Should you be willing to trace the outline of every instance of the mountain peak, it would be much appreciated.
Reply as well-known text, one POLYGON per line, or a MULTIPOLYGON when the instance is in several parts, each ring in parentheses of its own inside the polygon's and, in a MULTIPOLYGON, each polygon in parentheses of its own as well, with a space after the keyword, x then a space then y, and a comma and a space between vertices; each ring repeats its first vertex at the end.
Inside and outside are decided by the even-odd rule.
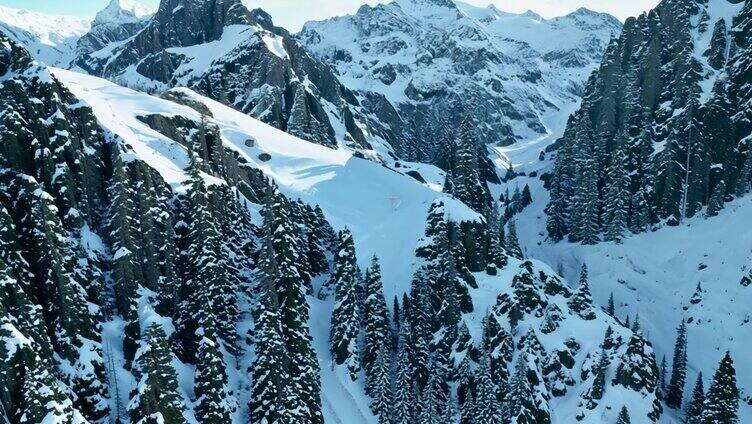
POLYGON ((97 25, 112 23, 121 24, 138 22, 155 12, 144 5, 131 0, 111 0, 109 4, 97 14, 92 24, 97 25))
POLYGON ((452 9, 456 9, 457 8, 455 4, 452 0, 398 0, 395 2, 402 6, 422 7, 429 6, 440 7, 452 9))

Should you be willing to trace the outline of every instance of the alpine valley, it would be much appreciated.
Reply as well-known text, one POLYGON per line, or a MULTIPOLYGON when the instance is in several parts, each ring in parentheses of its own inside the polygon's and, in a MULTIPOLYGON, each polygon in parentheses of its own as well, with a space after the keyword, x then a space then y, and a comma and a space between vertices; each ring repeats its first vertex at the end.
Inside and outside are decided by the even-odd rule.
POLYGON ((548 20, 531 11, 520 14, 448 0, 398 0, 363 6, 354 14, 306 23, 298 34, 278 26, 253 0, 160 0, 156 11, 130 0, 112 0, 92 20, 0 7, 0 419, 10 424, 649 424, 743 424, 752 422, 752 54, 752 0, 662 0, 650 11, 625 21, 583 8, 548 20))

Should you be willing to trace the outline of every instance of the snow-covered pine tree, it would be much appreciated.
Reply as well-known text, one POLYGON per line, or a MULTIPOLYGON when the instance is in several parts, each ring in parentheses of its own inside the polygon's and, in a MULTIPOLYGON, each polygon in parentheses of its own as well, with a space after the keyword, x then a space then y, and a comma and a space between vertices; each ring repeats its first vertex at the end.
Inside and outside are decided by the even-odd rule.
MULTIPOLYGON (((514 353, 514 345, 512 337, 507 330, 502 327, 494 313, 489 313, 484 318, 482 324, 482 351, 486 353, 490 360, 491 378, 496 386, 503 389, 509 384, 509 374, 508 369, 514 353)), ((500 390, 499 395, 499 401, 503 400, 503 394, 504 390, 500 390)))
POLYGON ((498 203, 494 201, 492 209, 487 223, 489 244, 487 250, 487 262, 486 271, 488 275, 496 275, 500 269, 502 269, 507 265, 508 259, 507 254, 503 247, 504 242, 502 239, 502 226, 498 208, 498 203))
POLYGON ((196 398, 195 417, 200 424, 223 424, 231 421, 231 415, 235 408, 234 400, 230 394, 227 385, 227 375, 218 345, 215 341, 213 333, 217 333, 208 325, 202 325, 203 335, 200 340, 198 348, 194 391, 196 398))
POLYGON ((410 353, 411 375, 413 381, 421 388, 426 386, 429 375, 429 350, 431 339, 431 329, 432 317, 430 314, 431 309, 426 278, 424 274, 420 268, 413 276, 412 284, 410 290, 408 322, 409 322, 408 329, 410 336, 410 353))
POLYGON ((513 220, 508 223, 508 229, 506 233, 505 247, 507 251, 510 256, 520 260, 524 258, 519 242, 516 229, 516 224, 514 220, 513 220))
POLYGON ((626 137, 622 136, 616 141, 619 145, 616 149, 611 158, 611 162, 608 171, 605 199, 604 200, 604 218, 605 240, 620 243, 627 228, 627 218, 629 202, 629 176, 625 170, 624 166, 626 161, 626 156, 623 144, 626 143, 626 137))
POLYGON ((177 263, 179 252, 176 244, 177 238, 172 213, 166 217, 164 224, 163 243, 159 250, 159 262, 161 269, 161 275, 158 283, 157 312, 161 315, 174 318, 177 311, 178 294, 181 282, 178 275, 177 268, 177 263))
POLYGON ((366 373, 368 383, 376 377, 373 371, 379 354, 383 347, 390 343, 390 332, 388 312, 383 292, 383 284, 381 278, 381 270, 378 259, 375 255, 371 260, 371 265, 366 272, 364 285, 365 287, 365 297, 363 314, 366 322, 365 327, 365 350, 363 354, 363 365, 366 373))
POLYGON ((458 325, 461 319, 461 313, 455 285, 450 282, 456 279, 453 272, 450 268, 447 279, 449 283, 444 286, 444 293, 441 297, 441 303, 434 321, 433 335, 429 346, 433 360, 433 368, 444 375, 449 375, 453 374, 454 368, 454 364, 452 360, 452 351, 458 340, 458 325))
MULTIPOLYGON (((229 272, 230 266, 228 254, 223 245, 221 232, 218 226, 218 219, 212 214, 208 191, 201 173, 198 160, 194 153, 190 162, 188 171, 190 178, 191 187, 189 191, 191 220, 190 225, 190 243, 189 252, 192 262, 193 275, 190 283, 193 287, 193 299, 189 299, 189 311, 193 312, 190 318, 188 328, 193 328, 205 319, 207 314, 211 314, 216 323, 217 335, 230 351, 235 351, 237 335, 235 327, 238 315, 235 287, 236 285, 229 272)), ((197 347, 198 341, 194 334, 188 346, 197 347)))
POLYGON ((683 319, 680 325, 677 329, 677 336, 674 348, 671 375, 666 395, 666 403, 668 407, 678 409, 682 406, 686 376, 687 360, 687 330, 686 323, 683 319))
POLYGON ((136 215, 138 219, 138 233, 140 237, 139 247, 136 252, 139 264, 142 271, 144 287, 154 291, 158 289, 157 283, 160 276, 158 250, 157 244, 161 243, 156 221, 161 213, 156 203, 157 197, 151 170, 144 162, 135 162, 133 167, 135 172, 135 181, 137 185, 136 196, 136 215))
POLYGON ((530 205, 533 201, 530 188, 528 184, 525 184, 522 191, 520 199, 520 210, 530 205))
POLYGON ((177 374, 171 363, 172 355, 166 335, 160 324, 151 324, 146 330, 143 337, 141 346, 136 353, 133 369, 138 378, 138 384, 131 394, 131 399, 128 405, 128 412, 133 424, 181 424, 187 422, 183 416, 185 405, 178 388, 177 374))
POLYGON ((307 273, 301 268, 300 259, 306 255, 299 249, 304 245, 299 238, 291 218, 289 201, 271 184, 265 198, 265 206, 262 212, 264 219, 264 237, 271 240, 276 263, 274 285, 277 291, 281 332, 290 364, 289 375, 296 376, 290 380, 290 391, 294 405, 290 409, 300 412, 303 422, 318 424, 323 423, 323 417, 321 413, 320 386, 318 362, 312 347, 312 340, 308 326, 309 306, 305 294, 307 273))
POLYGON ((466 265, 466 256, 461 240, 461 230, 455 223, 446 221, 445 212, 445 204, 441 201, 436 201, 431 204, 428 214, 425 233, 416 250, 416 257, 422 259, 423 263, 421 269, 427 282, 427 292, 430 310, 426 311, 430 316, 435 317, 441 305, 446 286, 453 285, 463 312, 471 312, 472 306, 468 286, 475 285, 475 280, 466 265))
POLYGON ((593 309, 593 301, 588 282, 588 272, 587 265, 583 264, 581 269, 580 278, 580 285, 577 291, 572 298, 568 300, 568 305, 572 311, 576 312, 581 317, 586 320, 592 320, 596 318, 595 312, 593 309))
POLYGON ((23 401, 18 412, 18 423, 75 423, 76 415, 71 401, 61 388, 60 384, 45 366, 38 361, 36 365, 24 372, 25 377, 22 392, 23 401))
POLYGON ((340 365, 346 365, 352 380, 357 380, 361 368, 358 347, 358 337, 360 330, 358 316, 355 288, 358 276, 357 264, 353 239, 349 230, 342 230, 339 235, 339 242, 334 264, 335 268, 334 274, 335 304, 331 320, 330 341, 332 354, 336 363, 340 365))
POLYGON ((319 275, 329 271, 329 265, 327 257, 327 252, 331 249, 334 235, 330 225, 323 215, 323 211, 317 206, 315 210, 309 204, 304 205, 305 215, 305 230, 307 254, 307 258, 309 266, 309 273, 313 276, 319 275))
POLYGON ((589 390, 585 395, 587 402, 586 407, 589 409, 594 409, 597 405, 599 400, 601 400, 605 391, 606 374, 608 366, 608 358, 605 350, 601 350, 598 361, 595 366, 593 382, 589 390))
POLYGON ((626 406, 623 406, 617 418, 616 424, 631 424, 631 420, 627 409, 626 406))
POLYGON ((109 237, 113 252, 112 259, 112 273, 115 297, 115 304, 117 311, 126 322, 123 346, 125 356, 128 361, 132 359, 136 349, 139 332, 137 310, 137 302, 138 290, 142 280, 140 269, 137 265, 136 248, 134 239, 136 230, 135 218, 136 214, 135 197, 127 170, 116 144, 113 148, 112 159, 113 173, 108 192, 110 198, 109 217, 109 237))
POLYGON ((504 407, 504 422, 512 422, 518 424, 538 424, 536 415, 537 411, 531 390, 528 378, 528 367, 527 360, 525 355, 520 355, 517 360, 509 387, 509 392, 504 407))
POLYGON ((443 386, 445 385, 443 373, 441 367, 437 367, 435 362, 431 361, 429 378, 425 388, 422 393, 422 406, 418 420, 418 424, 440 424, 442 416, 445 412, 445 408, 447 401, 443 386))
POLYGON ((717 216, 725 205, 726 187, 725 181, 721 179, 717 184, 708 202, 707 211, 707 216, 710 217, 717 216))
POLYGON ((567 204, 568 199, 567 192, 567 188, 572 178, 568 173, 565 159, 571 149, 562 146, 559 153, 559 159, 555 162, 553 174, 557 177, 551 179, 550 194, 550 200, 545 210, 547 216, 546 221, 546 229, 549 236, 552 240, 557 241, 563 240, 564 236, 569 232, 568 224, 570 220, 569 211, 567 204))
POLYGON ((609 297, 608 303, 607 305, 606 312, 609 316, 614 317, 615 317, 615 304, 613 292, 612 292, 609 297))
POLYGON ((700 424, 703 410, 705 395, 702 373, 700 372, 698 375, 691 397, 685 408, 686 424, 700 424))
POLYGON ((664 400, 666 393, 666 384, 667 364, 666 357, 667 356, 663 355, 659 368, 659 379, 657 394, 659 399, 664 400))
POLYGON ((267 423, 271 424, 287 422, 294 417, 288 410, 289 385, 291 377, 289 373, 290 365, 281 331, 281 321, 276 289, 274 283, 277 277, 278 269, 273 243, 271 237, 264 237, 262 241, 257 278, 256 295, 253 312, 255 326, 254 333, 254 344, 255 354, 251 369, 251 378, 252 384, 249 408, 252 422, 267 423))
POLYGON ((403 318, 399 331, 395 370, 392 376, 392 386, 394 391, 392 402, 391 415, 393 424, 413 424, 413 413, 414 409, 412 387, 411 358, 411 344, 409 326, 407 320, 403 318))
MULTIPOLYGON (((628 342, 626 351, 620 358, 612 384, 626 387, 638 392, 653 393, 657 395, 659 381, 659 372, 654 353, 649 348, 641 333, 637 332, 632 334, 628 342)), ((648 417, 653 420, 657 420, 660 416, 662 412, 662 406, 656 399, 653 404, 653 410, 649 413, 648 417)))
POLYGON ((749 192, 750 188, 750 182, 752 178, 752 147, 751 143, 747 142, 747 151, 745 156, 745 160, 738 179, 736 189, 736 196, 742 196, 749 192))
POLYGON ((740 421, 738 415, 739 391, 736 381, 736 374, 730 352, 726 352, 719 364, 704 400, 703 405, 703 409, 700 420, 700 424, 736 424, 740 421))
POLYGON ((392 387, 390 383, 391 377, 391 358, 392 352, 386 344, 383 344, 379 351, 375 362, 372 368, 372 375, 369 381, 369 392, 372 399, 371 404, 371 409, 378 418, 379 424, 387 424, 391 422, 391 411, 393 399, 392 387))
POLYGON ((53 348, 68 371, 63 379, 76 390, 75 406, 90 420, 103 419, 109 412, 107 388, 101 383, 104 379, 104 364, 101 351, 101 339, 96 308, 88 302, 86 291, 73 277, 77 261, 59 217, 51 196, 38 187, 33 194, 31 217, 32 224, 30 266, 32 274, 32 286, 40 304, 44 305, 43 314, 53 348))
POLYGON ((473 404, 475 408, 474 413, 474 422, 480 424, 499 424, 504 423, 501 409, 497 395, 498 386, 493 382, 492 376, 491 363, 491 359, 487 351, 483 357, 475 376, 476 388, 476 395, 473 404))
POLYGON ((451 171, 453 187, 452 194, 483 216, 487 216, 491 208, 491 197, 483 178, 478 156, 479 142, 476 132, 475 124, 470 117, 465 117, 462 121, 456 143, 455 160, 454 166, 451 171))
POLYGON ((597 166, 593 157, 587 156, 581 158, 579 162, 580 172, 580 177, 578 183, 579 189, 575 194, 575 198, 572 205, 575 211, 571 214, 575 219, 572 225, 572 230, 569 237, 573 241, 578 241, 584 244, 596 244, 599 240, 598 235, 600 231, 598 209, 597 166))

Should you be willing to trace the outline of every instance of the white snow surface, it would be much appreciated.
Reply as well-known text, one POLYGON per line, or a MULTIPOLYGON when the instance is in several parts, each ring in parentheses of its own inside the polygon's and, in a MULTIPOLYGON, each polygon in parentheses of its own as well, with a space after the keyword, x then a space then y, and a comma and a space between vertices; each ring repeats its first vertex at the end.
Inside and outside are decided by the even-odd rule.
POLYGON ((36 59, 52 66, 67 66, 73 57, 78 39, 89 31, 91 24, 89 20, 72 16, 58 15, 53 15, 0 6, 0 30, 20 44, 25 46, 36 59))
MULTIPOLYGON (((359 159, 344 149, 335 150, 301 140, 224 105, 182 88, 183 93, 207 105, 213 114, 211 121, 220 127, 224 145, 237 151, 252 164, 274 179, 284 193, 292 198, 299 198, 308 203, 320 205, 335 228, 348 227, 354 234, 358 256, 364 269, 374 254, 378 255, 384 269, 385 294, 389 299, 407 289, 412 273, 411 259, 419 238, 423 235, 425 220, 430 204, 438 198, 444 198, 449 216, 456 221, 481 219, 478 215, 463 204, 401 173, 368 160, 359 159), (257 158, 262 153, 268 153, 273 158, 266 163, 257 158), (249 137, 257 141, 253 148, 244 146, 249 137)), ((100 124, 128 144, 134 155, 158 170, 166 182, 179 189, 186 178, 187 154, 184 148, 141 122, 136 117, 151 114, 178 115, 197 120, 201 117, 193 109, 122 87, 106 80, 53 67, 52 73, 80 99, 92 107, 100 124)))

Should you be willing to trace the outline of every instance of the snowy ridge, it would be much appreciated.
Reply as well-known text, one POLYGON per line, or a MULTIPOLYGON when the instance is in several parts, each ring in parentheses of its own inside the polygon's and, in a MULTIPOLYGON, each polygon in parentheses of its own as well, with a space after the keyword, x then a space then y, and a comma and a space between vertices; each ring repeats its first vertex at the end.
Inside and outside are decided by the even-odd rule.
MULTIPOLYGON (((244 114, 186 89, 179 90, 207 105, 214 116, 211 120, 220 125, 225 146, 237 151, 249 162, 274 179, 287 196, 320 205, 334 226, 340 228, 347 227, 353 232, 359 257, 365 266, 373 254, 378 254, 384 265, 385 292, 390 298, 405 291, 412 274, 412 264, 401 259, 412 256, 418 240, 423 234, 426 212, 435 199, 444 199, 452 218, 458 221, 479 219, 478 215, 461 203, 423 185, 412 178, 367 160, 360 159, 343 150, 335 150, 300 140, 244 114), (273 158, 265 163, 257 157, 262 153, 268 153, 273 158), (258 141, 253 148, 244 144, 249 138, 258 141)), ((184 116, 198 121, 200 115, 193 109, 122 87, 102 79, 60 69, 52 69, 53 73, 80 99, 90 105, 101 124, 129 144, 137 156, 159 171, 166 182, 178 188, 187 178, 183 170, 187 167, 188 159, 184 148, 140 121, 136 117, 154 113, 169 116, 184 116)))
POLYGON ((17 42, 25 46, 32 55, 37 59, 52 66, 67 66, 73 58, 78 39, 89 31, 91 25, 89 20, 70 16, 44 14, 0 6, 0 29, 17 42))
MULTIPOLYGON (((306 24, 298 37, 312 52, 336 68, 345 84, 356 90, 380 93, 397 106, 405 117, 417 123, 421 131, 441 138, 440 117, 461 115, 456 110, 468 111, 483 124, 478 130, 486 143, 506 145, 523 140, 537 139, 549 135, 565 125, 568 114, 579 101, 584 82, 597 65, 609 39, 619 33, 621 24, 611 16, 583 10, 562 17, 546 20, 532 13, 518 14, 503 12, 492 6, 481 8, 462 3, 401 0, 384 5, 362 7, 357 14, 306 24)), ((430 151, 430 146, 420 145, 421 149, 430 151)))
POLYGON ((139 22, 155 12, 143 5, 132 0, 111 0, 109 4, 96 15, 92 25, 100 25, 104 24, 115 25, 139 22))

